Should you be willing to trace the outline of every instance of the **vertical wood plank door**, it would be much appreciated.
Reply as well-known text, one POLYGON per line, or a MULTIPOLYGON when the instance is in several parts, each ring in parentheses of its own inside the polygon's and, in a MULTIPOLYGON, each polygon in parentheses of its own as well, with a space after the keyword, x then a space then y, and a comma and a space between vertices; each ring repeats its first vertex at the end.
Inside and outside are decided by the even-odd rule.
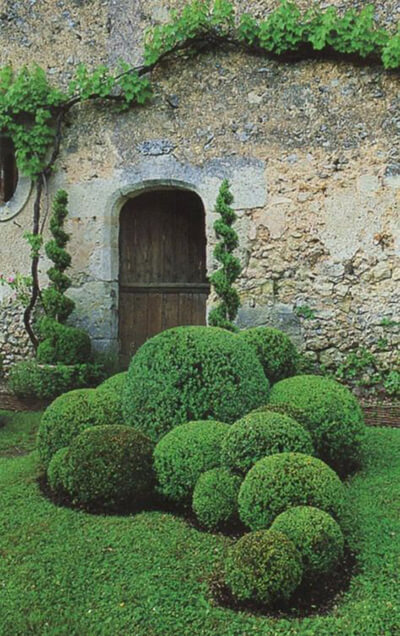
POLYGON ((181 325, 206 325, 206 303, 210 288, 206 276, 206 247, 205 212, 200 198, 192 192, 181 190, 159 190, 144 193, 128 201, 122 209, 120 219, 119 321, 119 331, 121 362, 126 367, 137 349, 150 337, 168 328, 181 325))

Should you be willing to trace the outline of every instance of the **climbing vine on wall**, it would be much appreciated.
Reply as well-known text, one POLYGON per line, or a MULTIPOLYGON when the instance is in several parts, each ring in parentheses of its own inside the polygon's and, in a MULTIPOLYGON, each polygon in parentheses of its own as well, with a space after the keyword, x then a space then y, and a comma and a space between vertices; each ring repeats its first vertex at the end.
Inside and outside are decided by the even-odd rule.
MULTIPOLYGON (((340 15, 334 6, 323 11, 314 8, 302 14, 295 3, 285 0, 263 19, 257 19, 247 13, 237 17, 233 4, 227 0, 194 0, 180 12, 171 11, 171 20, 166 24, 149 29, 146 33, 142 65, 135 68, 122 61, 114 71, 103 64, 91 71, 80 64, 74 77, 67 88, 62 89, 52 86, 43 70, 38 65, 15 72, 10 65, 0 69, 0 131, 11 137, 15 147, 18 170, 35 180, 36 192, 30 243, 40 247, 40 240, 36 240, 42 233, 41 215, 42 195, 59 154, 64 123, 67 115, 75 105, 91 100, 100 100, 111 103, 119 110, 146 103, 151 97, 150 75, 157 65, 183 51, 201 52, 211 47, 224 46, 271 56, 284 56, 297 59, 313 56, 351 56, 382 63, 387 70, 400 69, 400 27, 394 34, 375 26, 373 5, 368 5, 359 13, 351 9, 340 15)), ((32 295, 24 316, 25 327, 35 347, 37 342, 31 326, 31 317, 39 292, 38 273, 39 249, 32 250, 32 295)))

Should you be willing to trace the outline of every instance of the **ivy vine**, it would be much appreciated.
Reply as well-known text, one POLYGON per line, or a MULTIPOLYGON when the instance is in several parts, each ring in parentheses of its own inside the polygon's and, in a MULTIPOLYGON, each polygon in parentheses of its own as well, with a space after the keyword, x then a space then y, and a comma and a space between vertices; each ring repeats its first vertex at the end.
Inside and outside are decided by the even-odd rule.
POLYGON ((185 51, 200 52, 211 47, 226 46, 269 56, 289 56, 293 59, 315 56, 336 57, 351 56, 373 62, 380 62, 386 70, 400 69, 400 27, 393 33, 376 26, 374 18, 374 5, 368 5, 360 12, 351 9, 340 15, 334 6, 324 11, 312 8, 303 14, 294 2, 282 0, 278 8, 259 20, 247 13, 237 16, 233 4, 227 0, 193 0, 179 13, 172 10, 170 22, 146 31, 142 66, 134 67, 123 61, 113 71, 104 64, 90 71, 85 65, 78 65, 74 78, 65 90, 52 85, 43 69, 36 65, 23 68, 16 73, 10 65, 0 68, 0 131, 11 137, 14 144, 19 171, 35 180, 36 192, 30 241, 35 247, 32 254, 32 295, 24 316, 24 324, 35 347, 37 342, 31 326, 32 311, 39 296, 38 270, 40 238, 43 228, 41 224, 42 195, 59 154, 63 128, 68 112, 77 104, 91 100, 111 101, 119 111, 147 103, 152 95, 150 73, 163 61, 185 51))

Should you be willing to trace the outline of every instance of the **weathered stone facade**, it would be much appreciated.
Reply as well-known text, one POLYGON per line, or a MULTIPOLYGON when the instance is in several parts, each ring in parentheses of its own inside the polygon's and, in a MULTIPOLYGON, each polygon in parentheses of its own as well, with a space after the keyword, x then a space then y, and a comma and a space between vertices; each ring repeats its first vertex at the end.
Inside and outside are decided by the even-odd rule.
MULTIPOLYGON (((63 186, 70 194, 68 229, 72 236, 70 247, 73 259, 71 295, 77 303, 74 321, 90 330, 96 349, 118 348, 118 248, 119 214, 125 200, 144 189, 165 185, 193 189, 202 199, 206 212, 208 239, 208 268, 212 270, 214 202, 222 177, 230 178, 239 216, 238 226, 243 271, 240 281, 242 304, 238 321, 240 325, 274 324, 288 331, 311 357, 328 365, 360 346, 366 346, 389 364, 394 362, 400 339, 398 328, 386 329, 379 325, 384 317, 399 321, 400 291, 400 115, 399 76, 377 67, 330 61, 279 62, 231 51, 215 51, 170 62, 154 74, 155 96, 150 106, 119 114, 98 105, 78 107, 71 115, 55 177, 49 185, 51 193, 63 186)), ((91 66, 102 62, 114 64, 119 57, 139 63, 145 27, 168 18, 168 9, 183 7, 184 1, 43 1, 39 2, 5 2, 0 17, 0 64, 10 61, 18 67, 29 59, 43 66, 59 83, 68 81, 75 66, 82 61, 91 66)), ((17 271, 28 272, 29 256, 23 233, 31 224, 32 196, 18 215, 0 224, 0 271, 9 276, 17 271)), ((391 0, 379 5, 376 18, 390 28, 399 18, 397 2, 391 0)), ((278 3, 236 1, 237 9, 259 14, 278 3)), ((350 0, 331 4, 360 7, 363 3, 350 0)), ((44 281, 47 265, 44 260, 40 266, 44 281)), ((1 318, 3 330, 8 329, 8 318, 1 318)), ((0 315, 8 316, 7 304, 0 315)))

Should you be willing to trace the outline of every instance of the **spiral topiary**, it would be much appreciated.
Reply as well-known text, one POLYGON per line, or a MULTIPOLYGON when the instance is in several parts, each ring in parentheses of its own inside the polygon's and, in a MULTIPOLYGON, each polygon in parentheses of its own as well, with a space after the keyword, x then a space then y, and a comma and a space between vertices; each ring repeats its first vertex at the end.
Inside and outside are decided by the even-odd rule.
POLYGON ((176 426, 192 420, 214 419, 231 424, 247 412, 267 402, 269 393, 268 381, 254 352, 248 345, 226 330, 213 327, 177 327, 163 332, 148 340, 138 351, 133 358, 129 368, 123 396, 123 407, 126 423, 134 426, 156 441, 176 426))
POLYGON ((309 430, 312 436, 317 455, 342 475, 346 475, 360 466, 362 443, 366 429, 361 408, 349 389, 335 381, 326 377, 310 375, 303 375, 289 378, 275 384, 271 392, 270 401, 272 405, 284 403, 302 409, 307 417, 309 430))
POLYGON ((256 463, 246 476, 242 484, 239 494, 239 514, 242 521, 253 530, 268 528, 277 515, 292 507, 302 505, 310 505, 322 509, 337 518, 341 514, 344 503, 344 486, 335 472, 327 465, 319 459, 299 453, 289 453, 285 452, 263 458, 256 463))
POLYGON ((311 581, 321 576, 329 575, 337 566, 343 557, 344 549, 344 538, 340 526, 328 513, 311 506, 298 506, 285 511, 276 517, 272 524, 271 529, 285 534, 294 544, 301 554, 304 573, 304 580, 311 581))
POLYGON ((197 481, 193 492, 192 507, 200 524, 209 530, 215 530, 220 527, 229 525, 238 519, 238 495, 242 479, 228 470, 223 468, 215 468, 201 474, 197 481))
POLYGON ((96 426, 85 430, 72 440, 68 453, 66 471, 62 475, 64 487, 76 503, 89 507, 100 506, 105 509, 116 510, 125 505, 135 508, 150 498, 154 484, 154 477, 152 465, 153 444, 146 436, 132 428, 123 426, 96 426))
POLYGON ((298 351, 287 334, 277 329, 269 327, 254 327, 239 332, 238 337, 244 339, 247 343, 253 347, 263 367, 266 376, 271 384, 295 374, 299 357, 298 351))
POLYGON ((191 497, 195 484, 202 473, 215 467, 219 466, 221 442, 229 429, 229 425, 216 421, 208 420, 190 422, 176 427, 166 435, 157 443, 154 453, 154 466, 160 493, 164 496, 178 503, 187 503, 191 497))
POLYGON ((94 389, 77 389, 64 394, 55 399, 46 409, 41 419, 38 432, 37 446, 42 464, 47 468, 53 455, 60 449, 69 445, 75 437, 87 428, 102 425, 123 424, 119 401, 115 393, 101 392, 94 389))
POLYGON ((240 274, 241 268, 239 259, 232 254, 237 247, 239 242, 237 232, 231 227, 237 218, 234 211, 230 206, 233 202, 233 196, 230 191, 229 181, 224 180, 220 188, 216 203, 215 212, 221 216, 213 224, 217 239, 221 239, 214 249, 214 257, 223 266, 210 276, 210 281, 214 288, 216 293, 220 300, 218 305, 210 313, 208 319, 210 326, 220 327, 231 331, 235 331, 234 321, 236 317, 240 303, 239 295, 233 284, 240 274))
POLYGON ((248 533, 239 539, 230 549, 224 565, 225 582, 236 599, 243 601, 255 601, 268 605, 288 600, 301 582, 303 571, 300 554, 290 539, 283 533, 271 530, 264 530, 248 533))
POLYGON ((89 335, 84 330, 72 327, 59 323, 53 319, 49 318, 42 318, 39 329, 42 340, 37 348, 36 358, 39 363, 46 364, 56 364, 61 363, 65 365, 73 365, 83 363, 87 363, 91 358, 91 343, 89 335))
POLYGON ((266 411, 257 412, 253 411, 232 425, 224 439, 221 448, 221 463, 232 470, 245 474, 259 460, 266 456, 287 451, 298 452, 311 455, 314 451, 310 434, 303 426, 293 419, 283 414, 266 411))

